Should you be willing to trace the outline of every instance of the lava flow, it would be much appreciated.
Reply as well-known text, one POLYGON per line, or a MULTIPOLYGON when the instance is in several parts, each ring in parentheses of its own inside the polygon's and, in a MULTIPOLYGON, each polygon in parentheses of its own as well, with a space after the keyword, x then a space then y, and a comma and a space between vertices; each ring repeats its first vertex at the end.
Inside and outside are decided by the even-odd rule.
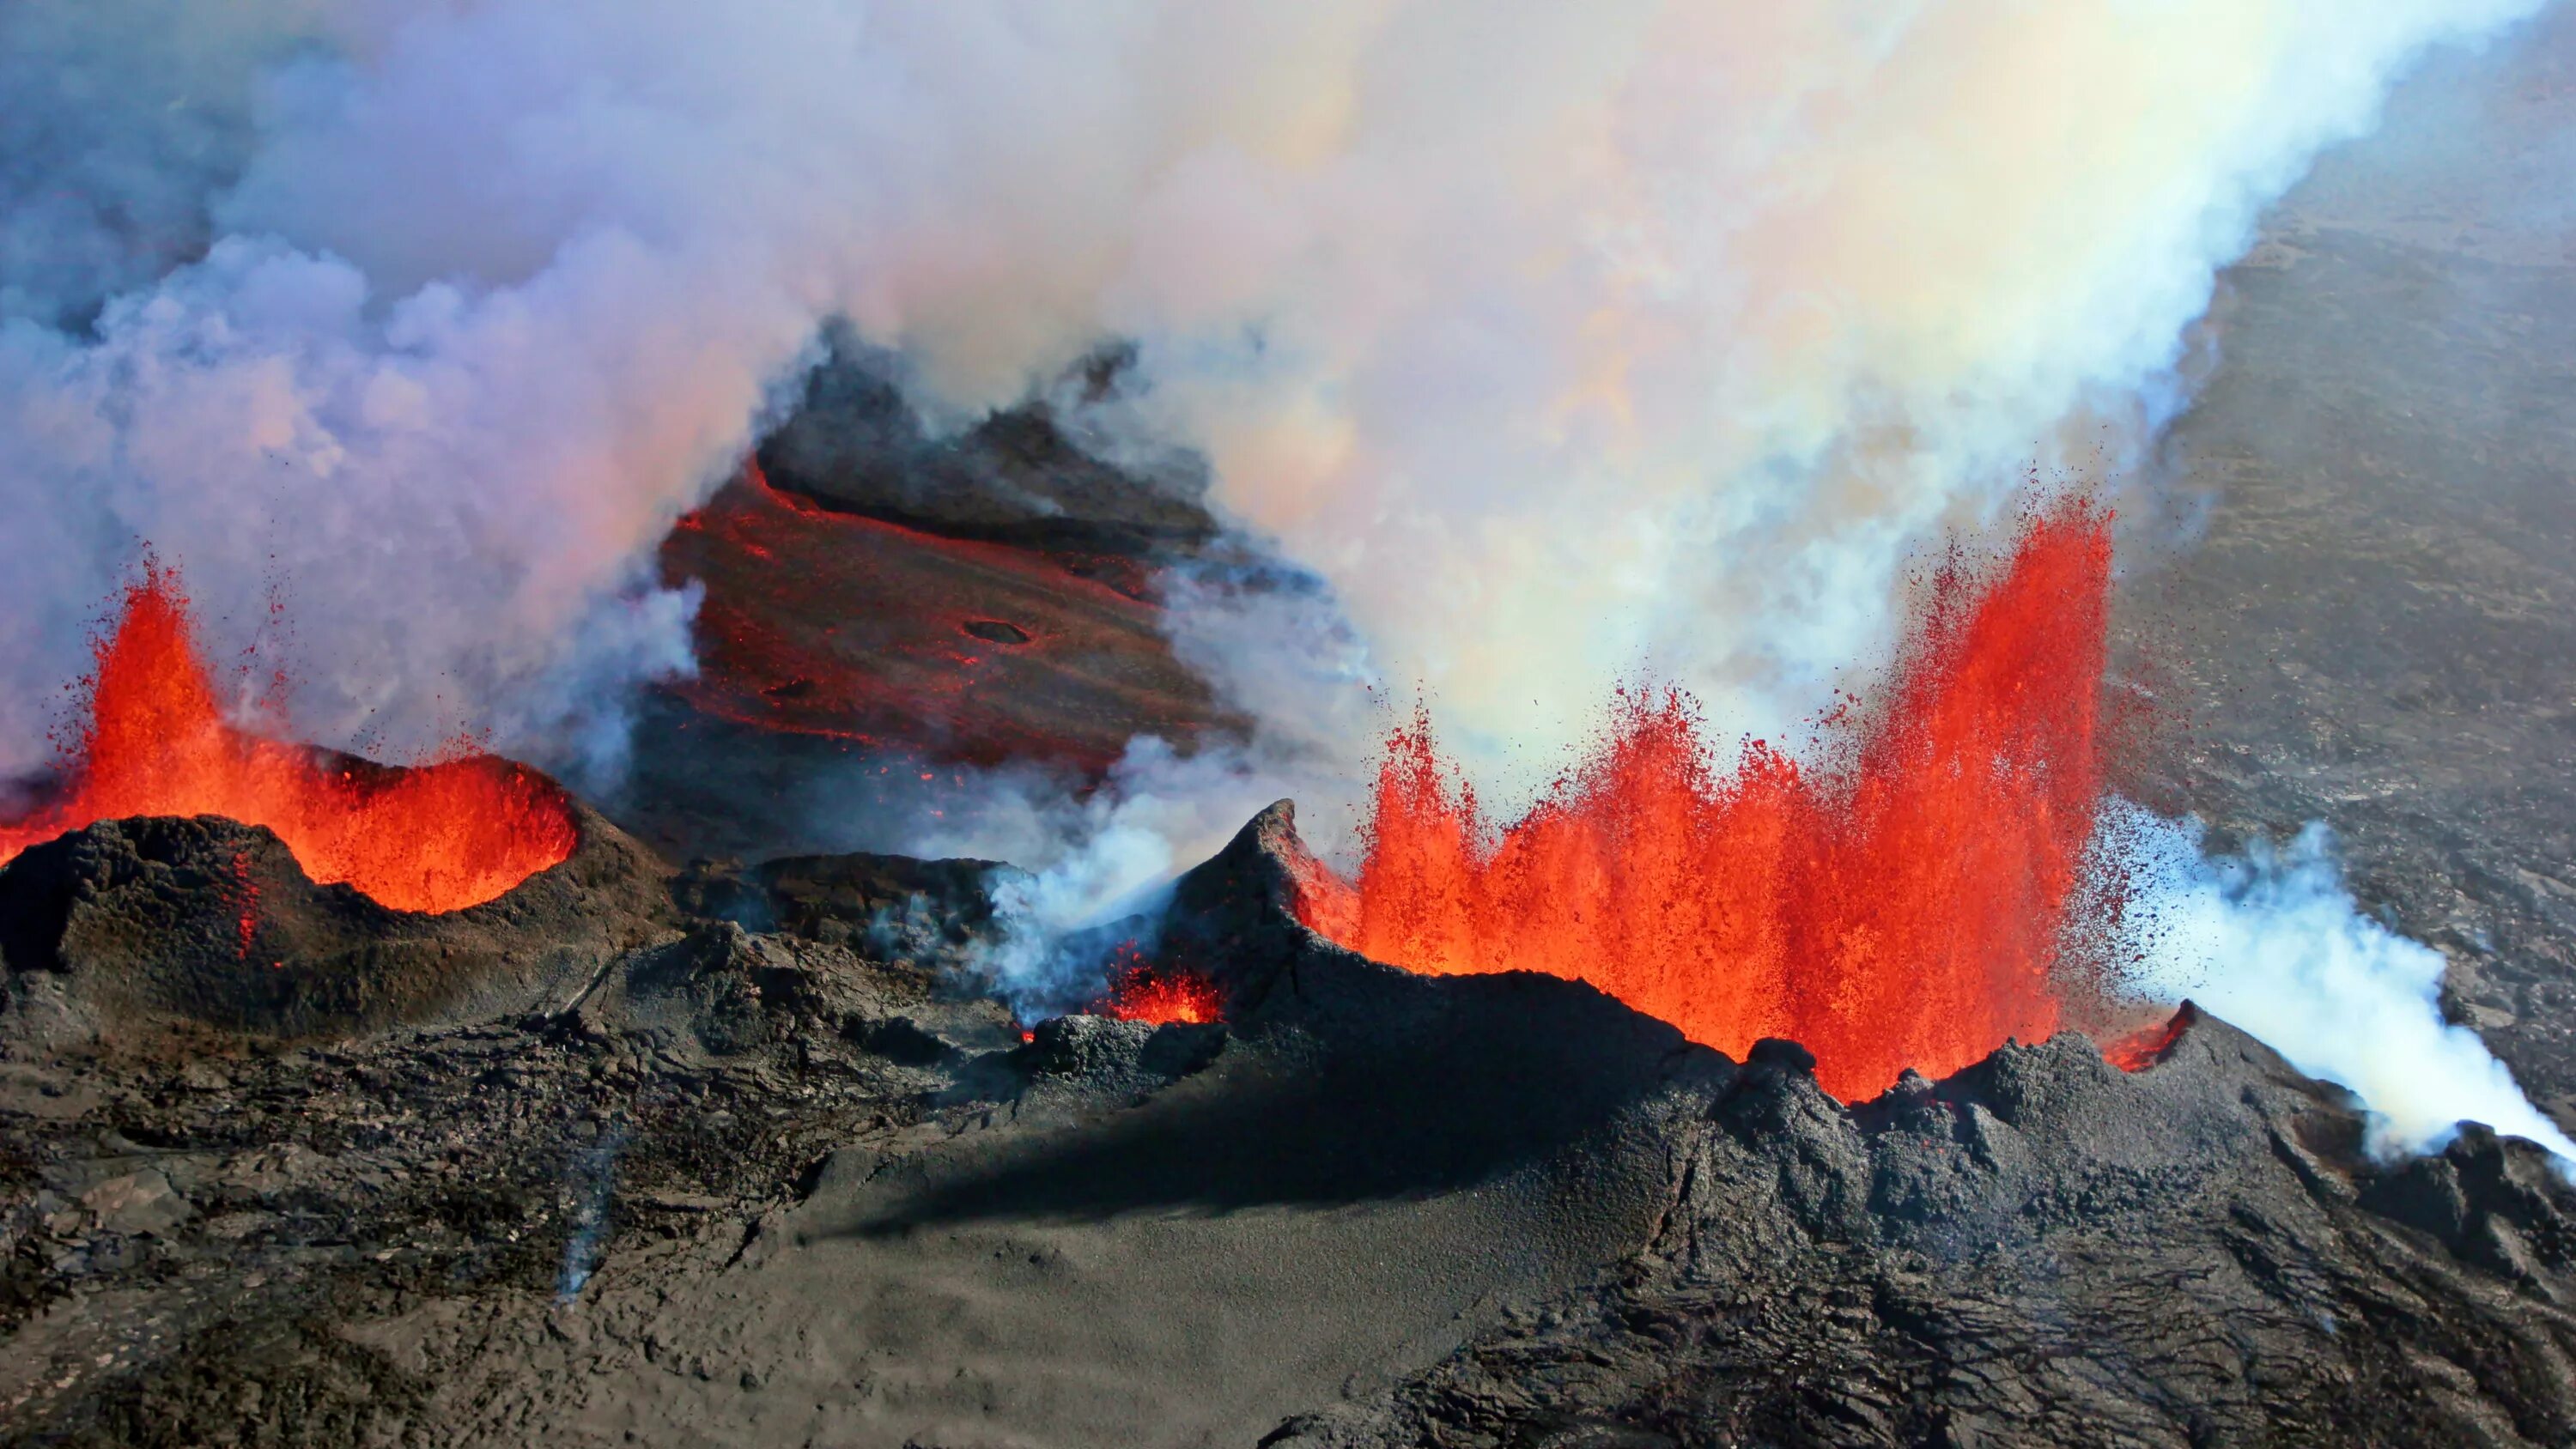
POLYGON ((2104 1043, 2102 1049, 2106 1060, 2124 1071, 2135 1072, 2144 1070, 2158 1063, 2174 1048, 2197 1015, 2187 1004, 2166 1019, 2104 1043))
POLYGON ((1517 822, 1496 830, 1445 764, 1423 715, 1388 737, 1357 879, 1301 882, 1299 913, 1310 927, 1372 958, 1428 974, 1531 970, 1584 980, 1739 1058, 1760 1037, 1793 1037, 1817 1054, 1819 1083, 1845 1101, 1876 1095, 1909 1067, 1937 1076, 1974 1062, 2008 1039, 2041 1040, 2058 1027, 2062 1008, 2051 974, 2101 791, 2100 715, 2111 557, 2108 516, 2074 502, 2031 519, 2008 563, 1985 578, 1955 561, 1939 573, 1886 691, 1870 711, 1841 710, 1827 722, 1841 748, 1810 768, 1757 740, 1729 765, 1710 748, 1692 703, 1680 694, 1623 693, 1604 745, 1517 822))
POLYGON ((274 830, 316 883, 345 883, 390 908, 447 912, 488 901, 572 854, 578 834, 567 799, 533 772, 492 756, 474 756, 404 770, 336 757, 254 735, 227 722, 195 643, 187 599, 171 571, 147 567, 143 580, 126 590, 120 623, 97 643, 86 717, 74 741, 77 751, 57 800, 20 820, 0 821, 0 864, 36 844, 106 818, 216 815, 274 830))

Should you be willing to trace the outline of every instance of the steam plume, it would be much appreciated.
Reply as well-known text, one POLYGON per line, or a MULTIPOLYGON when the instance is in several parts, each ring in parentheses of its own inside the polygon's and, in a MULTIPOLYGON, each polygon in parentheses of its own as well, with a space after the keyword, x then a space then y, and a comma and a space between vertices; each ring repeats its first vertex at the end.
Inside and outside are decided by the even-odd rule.
POLYGON ((2205 858, 2198 824, 2165 821, 2116 801, 2107 811, 2101 845, 2130 892, 2125 933, 2137 963, 2133 984, 2168 1000, 2187 997, 2264 1040, 2301 1070, 2354 1088, 2373 1109, 2373 1146, 2384 1151, 2438 1147, 2464 1119, 2536 1140, 2576 1164, 2576 1144, 2529 1103, 2509 1073, 2471 1030, 2445 1022, 2437 1004, 2443 958, 2360 914, 2342 883, 2325 827, 2311 824, 2283 848, 2259 837, 2242 857, 2205 858))
POLYGON ((685 668, 687 601, 654 590, 643 560, 670 518, 707 492, 828 314, 910 357, 926 403, 958 413, 1009 398, 1110 335, 1138 339, 1151 385, 1133 420, 1208 451, 1231 512, 1325 575, 1388 675, 1436 687, 1460 745, 1565 737, 1615 674, 1649 666, 1759 725, 1807 706, 1822 678, 1883 644, 1895 563, 1930 524, 1984 512, 2070 419, 2131 416, 2255 213, 2324 144, 2364 127, 2390 75, 2426 44, 2492 30, 2538 0, 2374 0, 2325 12, 2291 0, 1731 7, 1334 0, 1300 7, 782 1, 721 13, 679 0, 258 0, 213 14, 138 0, 36 0, 11 12, 15 126, 4 167, 13 196, 90 197, 88 222, 13 218, 0 281, 16 319, 0 339, 0 446, 9 458, 5 766, 33 762, 45 692, 76 659, 77 623, 144 535, 186 560, 204 603, 246 634, 271 574, 295 591, 309 730, 411 745, 476 726, 523 750, 614 738, 598 706, 626 679, 685 668))

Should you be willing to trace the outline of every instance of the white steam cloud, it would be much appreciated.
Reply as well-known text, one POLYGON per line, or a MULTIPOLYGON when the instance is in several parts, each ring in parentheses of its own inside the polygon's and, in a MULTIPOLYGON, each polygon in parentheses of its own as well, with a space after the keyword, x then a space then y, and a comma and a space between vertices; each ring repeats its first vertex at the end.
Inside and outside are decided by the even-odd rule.
POLYGON ((1159 739, 1134 741, 1100 788, 1082 795, 1003 773, 978 775, 970 787, 983 801, 970 826, 917 835, 896 847, 908 853, 957 854, 1014 863, 990 882, 1003 934, 976 962, 1026 1021, 1077 1008, 1099 992, 1102 960, 1063 949, 1066 938, 1100 922, 1158 911, 1164 890, 1178 873, 1215 853, 1257 812, 1282 795, 1281 776, 1225 749, 1180 756, 1159 739))
MULTIPOLYGON (((1720 724, 1774 732, 1890 641, 1900 563, 1939 527, 1990 520, 2028 469, 2120 457, 2170 406, 2179 339, 2257 215, 2328 144, 2366 129, 2390 80, 2428 45, 2483 36, 2542 0, 1783 0, 1772 4, 1502 0, 764 0, 724 8, 691 0, 22 0, 0 11, 0 754, 0 777, 41 764, 56 686, 80 668, 83 627, 146 539, 183 564, 223 655, 251 639, 273 580, 290 602, 301 730, 394 753, 473 729, 542 760, 613 757, 633 684, 689 667, 690 597, 654 577, 654 544, 740 457, 830 317, 900 355, 926 409, 953 418, 1014 398, 1110 338, 1136 344, 1142 390, 1089 424, 1204 451, 1225 513, 1325 579, 1347 633, 1233 605, 1182 611, 1179 644, 1307 757, 1353 748, 1349 691, 1277 688, 1280 679, 1368 675, 1436 693, 1447 739, 1482 773, 1553 764, 1618 678, 1644 670, 1700 691, 1720 724)), ((2420 969, 2311 891, 2182 890, 2210 930, 2420 969)), ((1155 788, 1106 795, 1073 836, 1116 844, 1114 863, 1064 863, 1056 904, 1117 894, 1205 810, 1155 788)))
POLYGON ((1651 667, 1755 728, 1803 712, 1829 674, 1884 645, 1896 565, 1931 526, 1992 511, 2031 459, 2136 411, 2255 214, 2325 144, 2365 127, 2391 75, 2427 44, 2491 30, 2539 0, 2115 0, 1561 6, 1476 0, 1320 0, 1312 5, 790 0, 719 9, 680 0, 29 0, 8 12, 7 195, 82 202, 13 211, 1 253, 0 534, 0 769, 36 763, 52 688, 78 664, 80 628, 144 537, 179 559, 238 645, 282 578, 299 628, 300 724, 321 738, 404 748, 471 727, 551 758, 613 738, 620 685, 685 666, 687 601, 657 590, 650 547, 724 472, 828 315, 905 354, 929 404, 956 414, 1011 397, 1110 336, 1138 342, 1149 387, 1132 420, 1209 453, 1223 506, 1329 580, 1385 677, 1432 686, 1461 749, 1568 738, 1617 674, 1651 667))
POLYGON ((2185 997, 2263 1040, 2303 1072, 2349 1086, 2372 1108, 2372 1145, 2381 1151, 2424 1150, 2441 1146, 2464 1119, 2535 1140, 2576 1164, 2576 1144, 2529 1103, 2509 1072, 2472 1030, 2446 1022, 2439 1007, 2443 957, 2361 915, 2343 885, 2325 827, 2312 823, 2283 848, 2257 837, 2243 857, 2208 858, 2197 822, 2168 822, 2122 801, 2106 808, 2100 845, 2107 866, 2128 890, 2123 933, 2136 962, 2130 984, 2169 1001, 2185 997))

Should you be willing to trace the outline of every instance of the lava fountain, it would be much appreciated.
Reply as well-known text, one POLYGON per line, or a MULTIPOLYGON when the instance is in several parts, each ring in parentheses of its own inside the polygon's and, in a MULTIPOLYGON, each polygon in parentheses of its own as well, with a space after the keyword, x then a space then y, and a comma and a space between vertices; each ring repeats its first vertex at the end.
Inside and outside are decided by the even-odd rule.
POLYGON ((1760 1037, 1794 1037, 1817 1054, 1819 1083, 1845 1101, 1876 1095, 1909 1067, 1937 1076, 1974 1062, 2008 1039, 2041 1040, 2061 1023, 2054 969, 2101 793, 2101 703, 2112 548, 2108 514, 2079 500, 2033 515, 2001 567, 1978 571, 1955 554, 1935 577, 1886 688, 1869 708, 1846 704, 1823 721, 1828 749, 1809 766, 1758 740, 1726 760, 1711 747, 1693 703, 1681 693, 1622 693, 1602 744, 1515 823, 1495 828, 1443 758, 1423 713, 1387 737, 1357 878, 1301 881, 1299 915, 1316 931, 1384 963, 1437 974, 1530 970, 1583 980, 1739 1058, 1760 1037))
POLYGON ((1224 995, 1215 982, 1203 975, 1183 969, 1153 966, 1130 947, 1128 963, 1112 971, 1106 993, 1087 1010, 1121 1020, 1161 1024, 1209 1024, 1224 1021, 1224 995))
POLYGON ((451 911, 489 901, 570 855, 579 840, 570 805, 560 790, 522 766, 490 756, 469 756, 412 768, 387 767, 260 737, 228 723, 196 643, 187 599, 174 572, 150 566, 124 596, 119 622, 97 641, 85 717, 70 742, 74 755, 55 800, 20 819, 0 821, 0 864, 39 843, 100 820, 131 817, 216 815, 274 830, 316 883, 345 883, 390 908, 423 912, 451 911))

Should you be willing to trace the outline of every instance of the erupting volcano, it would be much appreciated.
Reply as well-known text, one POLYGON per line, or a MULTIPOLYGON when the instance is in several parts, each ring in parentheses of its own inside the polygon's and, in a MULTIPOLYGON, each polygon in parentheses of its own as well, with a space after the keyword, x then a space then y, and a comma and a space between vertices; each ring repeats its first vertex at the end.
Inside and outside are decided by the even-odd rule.
POLYGON ((1223 995, 1213 981, 1195 973, 1177 969, 1161 969, 1139 962, 1113 971, 1107 993, 1092 1009, 1115 1019, 1156 1024, 1209 1024, 1224 1020, 1223 995))
POLYGON ((414 768, 392 768, 257 736, 228 723, 194 639, 189 606, 175 572, 148 566, 142 580, 126 589, 119 623, 97 642, 85 718, 71 742, 77 751, 57 799, 23 818, 0 823, 0 863, 37 844, 100 820, 144 816, 220 816, 274 830, 316 883, 347 883, 387 907, 422 912, 448 912, 489 901, 572 854, 578 836, 568 802, 556 788, 517 764, 486 755, 458 758, 414 768))
POLYGON ((1845 1101, 1876 1095, 1908 1067, 1939 1077, 1983 1057, 2008 1038, 2041 1041, 2061 1024, 2053 971, 2101 790, 2100 717, 2112 548, 2107 514, 2075 501, 2029 520, 2008 563, 1984 576, 1955 558, 1938 573, 1886 691, 1868 710, 1840 709, 1825 722, 1842 747, 1810 766, 1754 740, 1729 767, 1709 745, 1692 702, 1682 694, 1623 693, 1604 744, 1518 821, 1497 830, 1446 766, 1424 714, 1388 735, 1357 879, 1306 881, 1298 911, 1311 928, 1375 959, 1430 974, 1530 970, 1583 980, 1739 1058, 1761 1037, 1793 1037, 1816 1052, 1818 1081, 1845 1101))

